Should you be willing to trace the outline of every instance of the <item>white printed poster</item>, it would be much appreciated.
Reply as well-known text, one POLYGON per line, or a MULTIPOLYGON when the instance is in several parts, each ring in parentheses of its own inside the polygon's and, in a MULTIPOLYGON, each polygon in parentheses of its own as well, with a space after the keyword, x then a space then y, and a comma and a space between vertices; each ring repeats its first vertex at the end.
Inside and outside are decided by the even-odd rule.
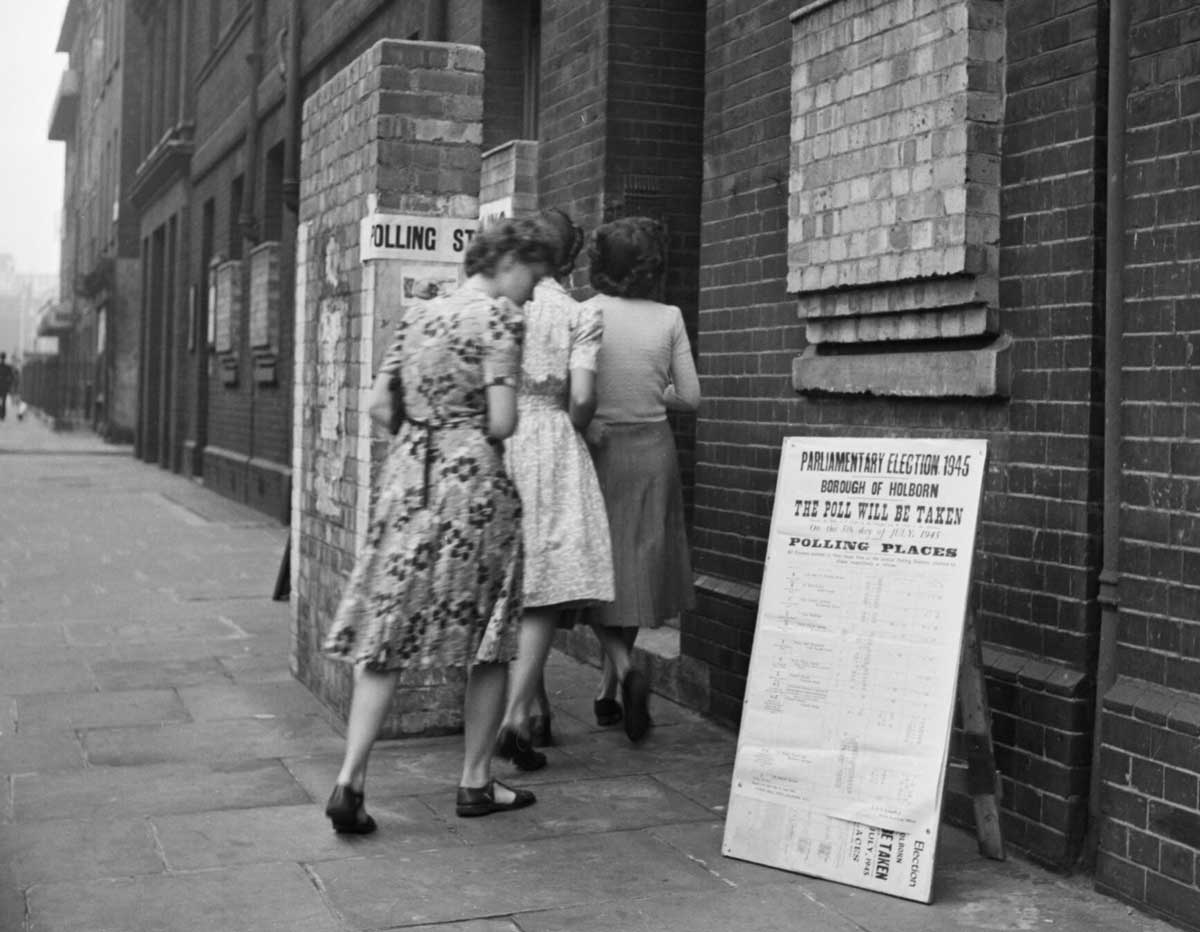
POLYGON ((725 855, 929 903, 987 441, 971 440, 792 437, 784 440, 724 837, 725 855))

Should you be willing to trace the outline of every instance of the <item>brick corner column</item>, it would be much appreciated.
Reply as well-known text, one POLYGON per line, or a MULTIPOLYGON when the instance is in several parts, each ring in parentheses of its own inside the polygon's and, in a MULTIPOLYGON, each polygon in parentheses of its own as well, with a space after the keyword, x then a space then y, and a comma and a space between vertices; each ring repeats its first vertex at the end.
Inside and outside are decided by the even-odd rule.
MULTIPOLYGON (((343 719, 348 715, 352 686, 351 665, 328 658, 320 649, 367 531, 373 487, 387 444, 372 432, 365 406, 373 375, 396 319, 418 280, 452 284, 459 280, 462 254, 478 222, 482 122, 483 52, 477 46, 383 40, 338 72, 305 102, 302 131, 296 308, 292 534, 293 610, 291 664, 294 675, 343 719)), ((405 673, 380 737, 447 733, 460 729, 464 670, 405 673)))

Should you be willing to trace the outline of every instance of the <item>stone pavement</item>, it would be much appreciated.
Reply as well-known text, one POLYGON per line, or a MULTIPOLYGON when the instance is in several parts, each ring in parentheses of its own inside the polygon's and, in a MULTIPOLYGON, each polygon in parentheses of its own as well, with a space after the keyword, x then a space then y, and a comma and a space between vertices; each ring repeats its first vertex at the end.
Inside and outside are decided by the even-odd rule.
POLYGON ((287 530, 192 483, 124 456, 30 452, 53 448, 53 437, 39 425, 27 425, 21 454, 8 422, 0 427, 0 547, 0 928, 4 932, 333 932, 410 929, 474 932, 704 932, 708 930, 908 932, 1059 929, 1095 932, 1164 932, 1168 927, 1091 891, 1086 880, 1054 876, 1015 858, 1002 864, 982 860, 964 832, 944 832, 933 906, 913 904, 721 857, 720 842, 735 736, 662 699, 653 705, 657 725, 642 748, 630 748, 619 732, 593 728, 589 704, 596 672, 556 654, 548 671, 560 741, 546 770, 531 776, 499 774, 538 791, 539 803, 518 813, 459 821, 451 810, 461 751, 458 738, 384 742, 374 757, 367 798, 381 828, 375 837, 344 839, 334 835, 320 812, 341 756, 338 728, 288 671, 288 606, 269 600, 287 530))

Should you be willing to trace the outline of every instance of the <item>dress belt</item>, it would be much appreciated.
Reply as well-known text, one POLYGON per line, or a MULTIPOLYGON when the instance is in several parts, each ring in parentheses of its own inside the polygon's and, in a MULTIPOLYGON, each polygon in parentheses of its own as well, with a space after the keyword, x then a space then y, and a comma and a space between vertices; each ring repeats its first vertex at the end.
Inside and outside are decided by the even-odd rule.
POLYGON ((477 415, 469 415, 453 418, 441 418, 419 419, 405 415, 405 422, 421 430, 424 447, 422 499, 421 508, 428 507, 429 491, 433 461, 433 432, 467 426, 477 427, 481 430, 485 429, 485 422, 477 415))

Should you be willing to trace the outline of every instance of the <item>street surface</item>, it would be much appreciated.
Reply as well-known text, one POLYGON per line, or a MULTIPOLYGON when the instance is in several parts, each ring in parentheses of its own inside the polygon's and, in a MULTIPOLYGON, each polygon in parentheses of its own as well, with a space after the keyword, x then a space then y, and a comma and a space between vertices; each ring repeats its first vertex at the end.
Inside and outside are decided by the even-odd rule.
POLYGON ((452 813, 461 742, 454 737, 380 743, 373 759, 366 798, 381 828, 374 837, 336 837, 321 812, 340 760, 339 726, 288 671, 289 606, 269 600, 288 532, 271 520, 84 434, 53 434, 37 421, 0 423, 0 892, 0 931, 9 932, 332 932, 411 928, 467 932, 856 932, 950 932, 954 930, 1085 930, 1089 932, 1164 932, 1171 928, 1092 891, 1086 878, 1063 878, 1014 858, 1002 864, 983 860, 967 832, 944 830, 932 906, 919 905, 724 858, 719 851, 736 735, 658 697, 651 706, 657 725, 642 748, 631 748, 620 731, 595 728, 590 704, 597 671, 555 653, 548 672, 559 742, 545 771, 522 776, 501 765, 498 776, 538 792, 539 804, 520 812, 462 821, 452 813))

